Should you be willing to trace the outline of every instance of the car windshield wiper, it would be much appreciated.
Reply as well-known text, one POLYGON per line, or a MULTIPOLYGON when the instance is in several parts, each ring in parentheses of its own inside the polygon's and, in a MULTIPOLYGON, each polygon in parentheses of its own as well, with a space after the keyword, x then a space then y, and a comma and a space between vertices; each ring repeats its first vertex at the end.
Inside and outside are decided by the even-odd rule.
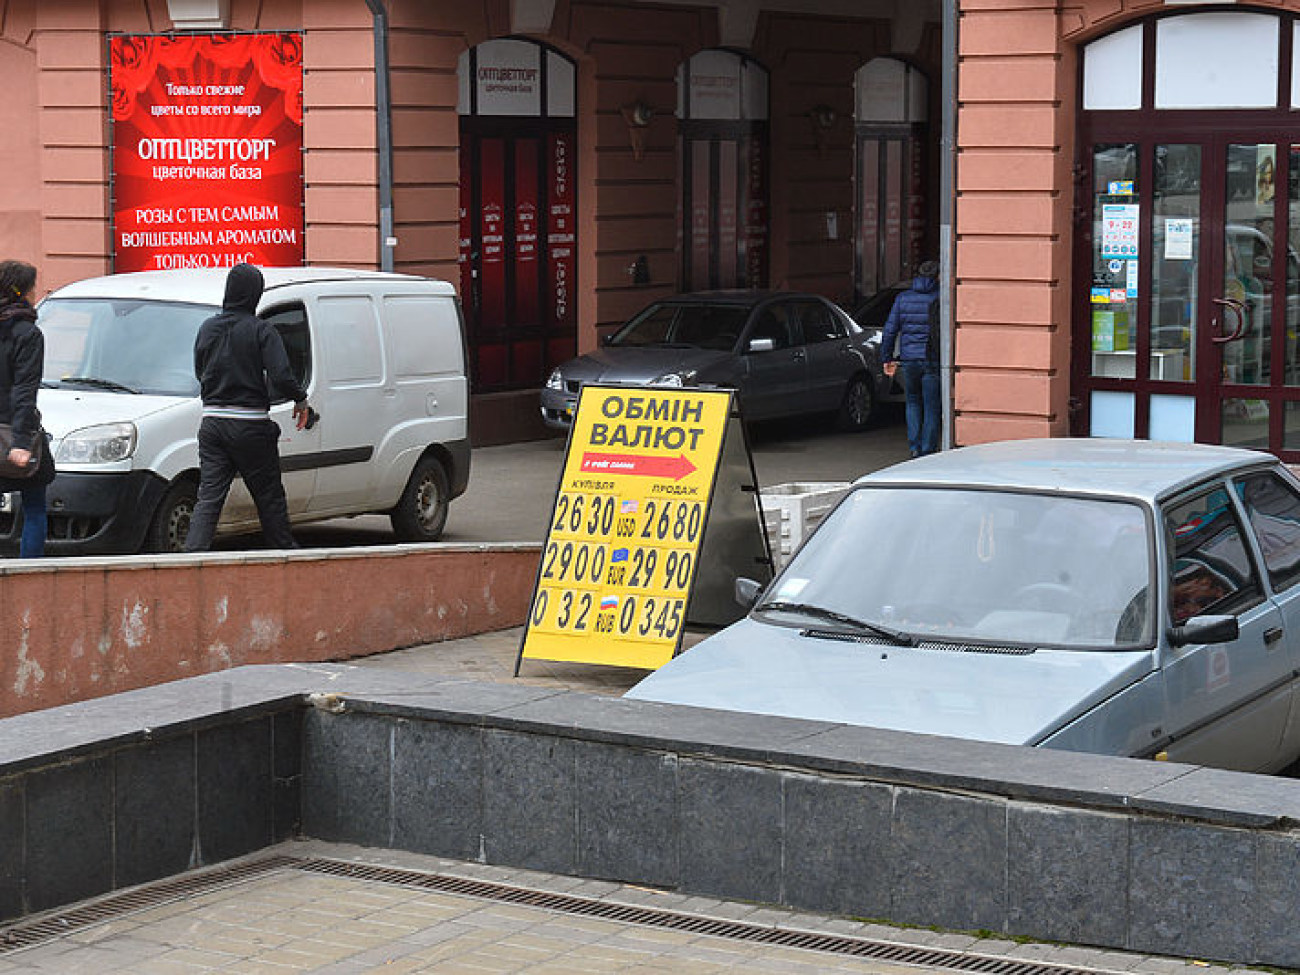
POLYGON ((68 377, 60 377, 59 382, 84 385, 120 392, 139 394, 140 390, 115 381, 97 377, 81 376, 72 376, 68 377))
POLYGON ((827 608, 805 603, 778 600, 764 603, 754 608, 759 611, 776 611, 797 613, 839 623, 886 638, 898 645, 916 647, 916 639, 908 634, 859 619, 827 608))

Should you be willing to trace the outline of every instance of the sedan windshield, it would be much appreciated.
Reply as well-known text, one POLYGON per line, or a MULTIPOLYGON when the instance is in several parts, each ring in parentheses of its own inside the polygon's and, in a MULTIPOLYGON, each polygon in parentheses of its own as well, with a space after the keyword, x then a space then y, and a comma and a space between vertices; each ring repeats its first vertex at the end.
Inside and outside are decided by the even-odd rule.
POLYGON ((741 306, 702 302, 689 304, 677 303, 651 305, 612 336, 609 345, 616 346, 675 345, 725 351, 733 350, 748 316, 748 309, 741 306))
POLYGON ((136 393, 189 396, 199 393, 193 365, 194 340, 201 322, 218 311, 215 307, 171 302, 103 298, 99 299, 47 299, 38 306, 39 324, 45 340, 44 378, 47 385, 136 393))
POLYGON ((810 538, 773 586, 758 611, 762 616, 800 615, 789 606, 816 606, 909 636, 986 643, 1107 649, 1151 643, 1151 535, 1144 509, 1135 503, 985 490, 866 487, 852 491, 810 538))

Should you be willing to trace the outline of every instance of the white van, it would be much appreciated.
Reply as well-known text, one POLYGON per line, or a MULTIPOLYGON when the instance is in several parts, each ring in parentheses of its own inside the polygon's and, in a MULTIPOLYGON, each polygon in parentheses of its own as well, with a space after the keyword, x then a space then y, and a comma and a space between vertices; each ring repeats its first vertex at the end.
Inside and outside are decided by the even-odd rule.
MULTIPOLYGON (((465 491, 469 475, 468 392, 462 318, 454 290, 448 283, 412 276, 330 268, 264 268, 265 288, 258 313, 278 328, 295 371, 322 419, 309 430, 296 430, 289 402, 273 406, 270 415, 281 427, 280 450, 290 516, 294 524, 377 511, 389 514, 397 537, 405 541, 435 541, 443 530, 449 501, 465 491)), ((202 412, 193 365, 193 343, 200 324, 222 306, 227 269, 126 273, 82 281, 54 291, 39 304, 39 323, 45 338, 44 384, 37 400, 59 469, 48 495, 50 553, 79 554, 180 551, 187 533, 198 481, 197 433, 202 412)), ((225 505, 218 532, 232 534, 259 527, 251 497, 237 479, 225 505)), ((9 534, 17 539, 17 526, 10 515, 9 534)))

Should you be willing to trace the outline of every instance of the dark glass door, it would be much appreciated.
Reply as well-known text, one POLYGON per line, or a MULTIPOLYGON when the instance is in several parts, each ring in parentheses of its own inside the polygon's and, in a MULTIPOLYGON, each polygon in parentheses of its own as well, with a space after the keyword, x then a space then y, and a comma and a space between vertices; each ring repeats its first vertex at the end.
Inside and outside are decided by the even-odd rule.
POLYGON ((553 367, 576 354, 576 220, 574 168, 576 138, 571 124, 513 119, 508 121, 462 118, 461 159, 460 263, 473 387, 475 392, 540 387, 553 367))
POLYGON ((681 121, 681 217, 685 230, 681 251, 682 291, 767 287, 768 275, 768 167, 765 122, 681 121))
POLYGON ((1233 131, 1209 124, 1181 131, 1116 133, 1121 139, 1091 143, 1080 210, 1081 239, 1076 251, 1075 347, 1089 352, 1074 357, 1073 430, 1076 434, 1186 440, 1243 446, 1300 456, 1300 366, 1296 336, 1300 323, 1300 271, 1293 242, 1300 219, 1296 190, 1300 151, 1272 129, 1233 131))

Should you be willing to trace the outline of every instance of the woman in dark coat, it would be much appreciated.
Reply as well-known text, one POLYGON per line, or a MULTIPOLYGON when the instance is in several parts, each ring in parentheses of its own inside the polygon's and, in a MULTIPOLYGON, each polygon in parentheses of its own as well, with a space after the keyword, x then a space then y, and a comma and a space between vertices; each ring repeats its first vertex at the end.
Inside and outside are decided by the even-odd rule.
POLYGON ((0 262, 0 423, 10 424, 13 432, 12 443, 8 456, 10 463, 22 467, 30 465, 39 440, 38 468, 31 476, 20 478, 0 478, 0 492, 21 492, 23 528, 20 544, 20 558, 35 558, 43 555, 47 530, 46 489, 56 473, 36 404, 43 373, 44 343, 32 304, 37 276, 36 268, 23 262, 11 260, 0 262))

